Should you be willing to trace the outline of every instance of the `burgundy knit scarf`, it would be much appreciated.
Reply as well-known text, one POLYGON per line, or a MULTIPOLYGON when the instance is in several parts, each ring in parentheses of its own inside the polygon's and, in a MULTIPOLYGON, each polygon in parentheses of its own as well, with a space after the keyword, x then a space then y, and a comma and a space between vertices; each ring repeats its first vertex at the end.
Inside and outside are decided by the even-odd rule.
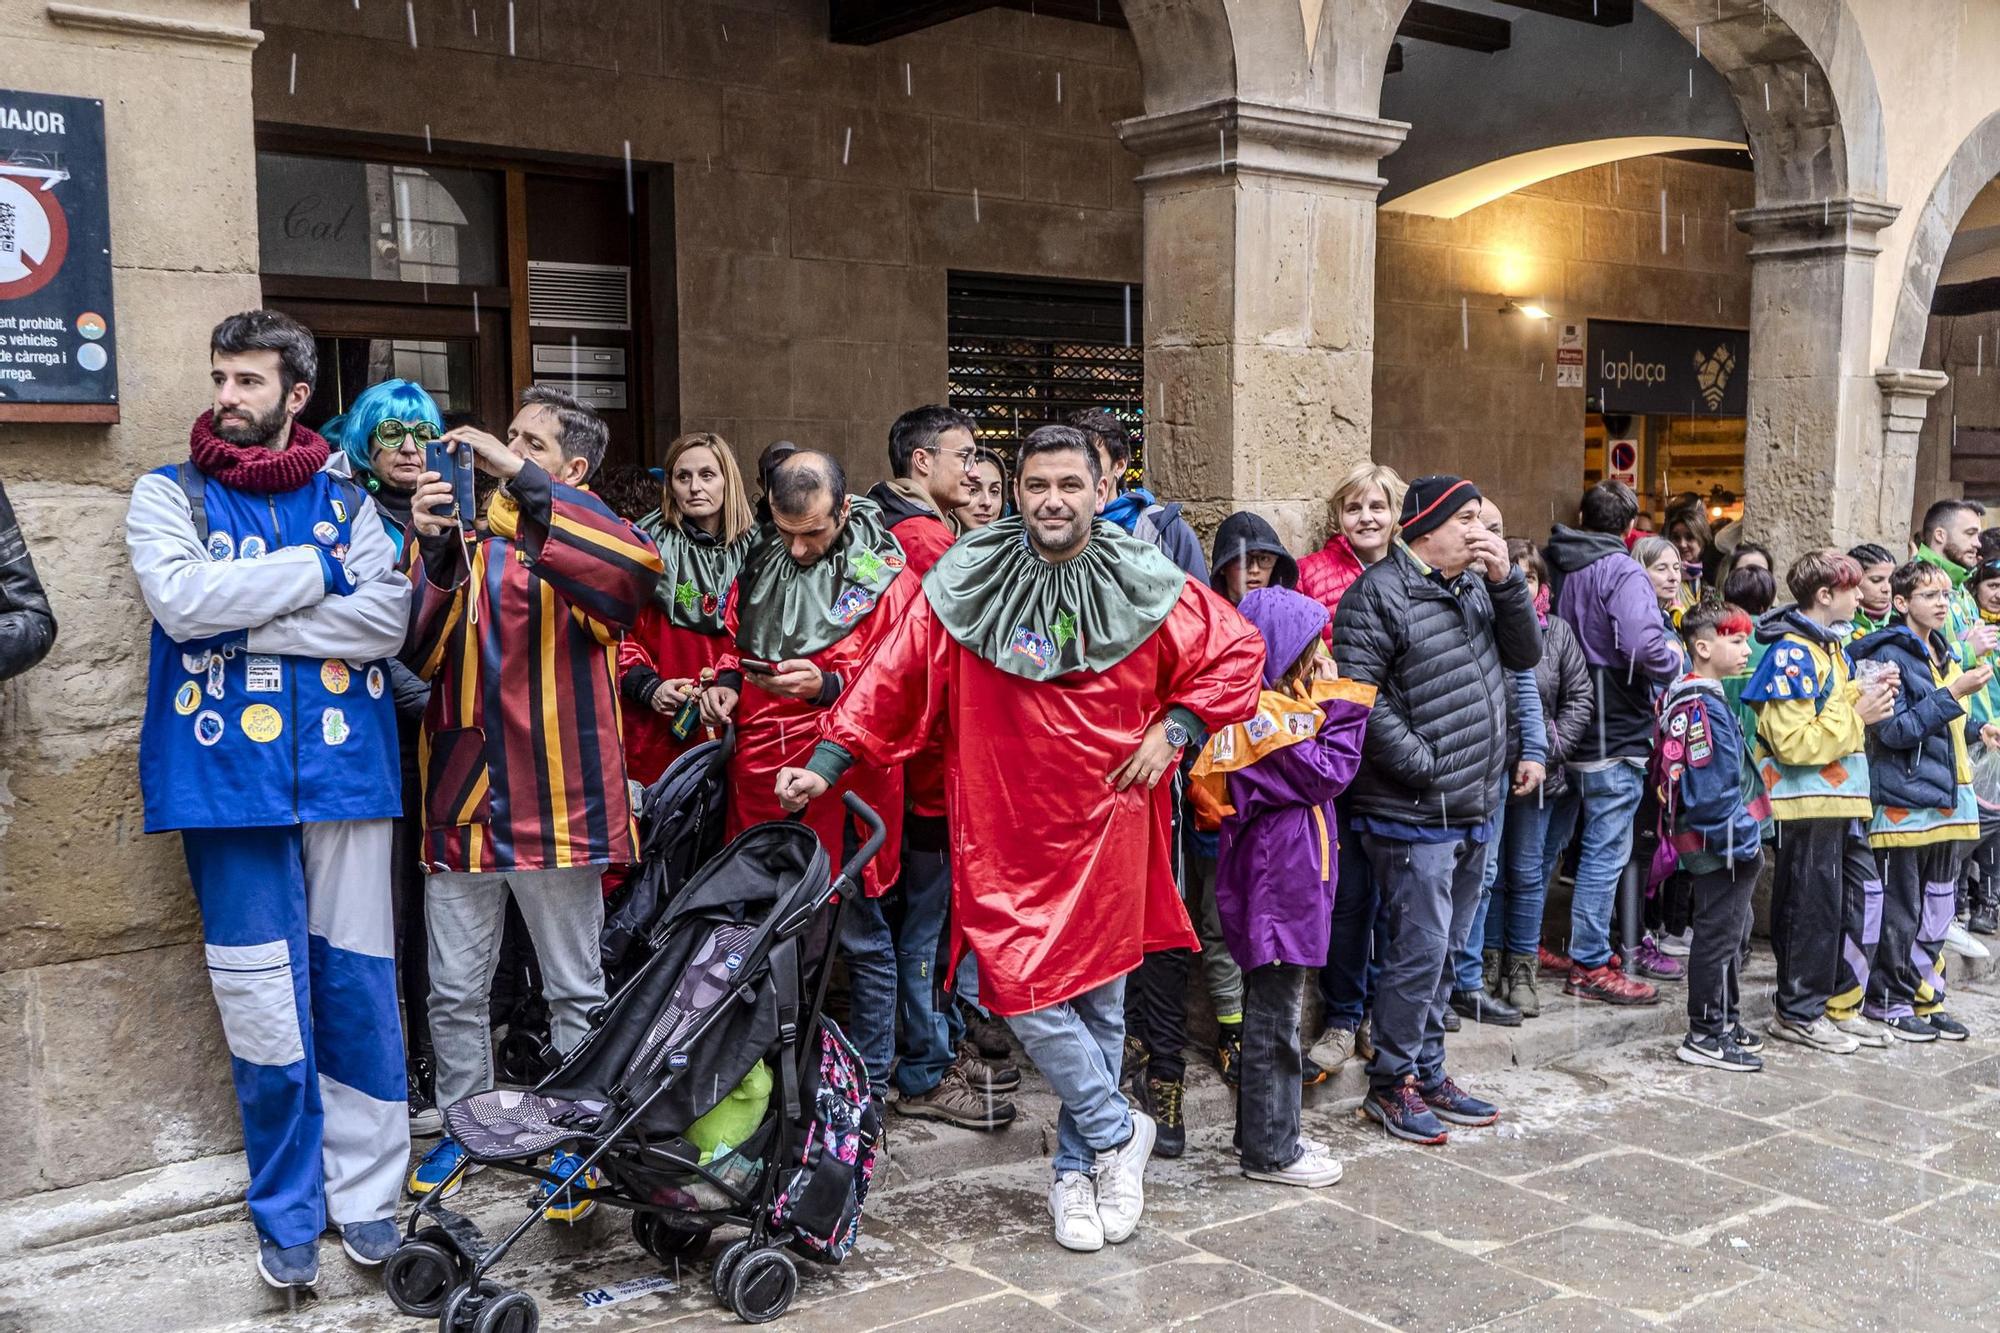
POLYGON ((216 435, 212 428, 213 410, 203 413, 192 426, 190 438, 191 460, 203 474, 235 489, 261 494, 274 494, 298 489, 324 466, 330 455, 330 447, 324 437, 294 422, 288 446, 281 452, 259 445, 236 445, 216 435))

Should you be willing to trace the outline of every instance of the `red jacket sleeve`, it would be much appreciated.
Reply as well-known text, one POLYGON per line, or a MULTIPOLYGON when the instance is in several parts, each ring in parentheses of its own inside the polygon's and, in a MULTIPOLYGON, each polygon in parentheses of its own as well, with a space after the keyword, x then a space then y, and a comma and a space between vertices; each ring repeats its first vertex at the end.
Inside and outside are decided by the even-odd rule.
POLYGON ((952 641, 931 610, 927 599, 918 594, 903 614, 897 616, 856 675, 846 685, 824 721, 821 735, 863 764, 880 768, 903 763, 923 749, 944 714, 952 641))
POLYGON ((1246 720, 1257 711, 1266 651, 1260 634, 1224 598, 1190 579, 1184 585, 1178 602, 1158 631, 1163 643, 1162 673, 1163 705, 1183 707, 1196 715, 1209 730, 1246 720))

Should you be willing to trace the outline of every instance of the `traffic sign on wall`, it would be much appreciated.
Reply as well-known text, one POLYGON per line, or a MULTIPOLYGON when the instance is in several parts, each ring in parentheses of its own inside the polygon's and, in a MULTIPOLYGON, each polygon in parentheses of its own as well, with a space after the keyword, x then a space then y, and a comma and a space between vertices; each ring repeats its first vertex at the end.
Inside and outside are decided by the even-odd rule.
POLYGON ((117 362, 102 102, 94 99, 0 90, 0 421, 118 421, 117 362))

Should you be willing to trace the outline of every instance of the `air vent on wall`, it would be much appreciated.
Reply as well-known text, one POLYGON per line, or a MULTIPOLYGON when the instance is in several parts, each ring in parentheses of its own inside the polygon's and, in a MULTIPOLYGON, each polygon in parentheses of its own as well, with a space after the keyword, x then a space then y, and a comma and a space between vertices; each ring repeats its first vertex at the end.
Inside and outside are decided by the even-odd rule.
POLYGON ((530 324, 576 328, 629 330, 631 326, 630 267, 531 260, 528 265, 530 324))

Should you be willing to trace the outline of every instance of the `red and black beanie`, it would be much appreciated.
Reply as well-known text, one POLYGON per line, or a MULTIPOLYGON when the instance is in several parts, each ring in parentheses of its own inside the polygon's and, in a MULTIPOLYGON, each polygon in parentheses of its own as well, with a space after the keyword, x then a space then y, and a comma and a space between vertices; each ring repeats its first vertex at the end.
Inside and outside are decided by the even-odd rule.
POLYGON ((1469 503, 1482 500, 1481 493, 1472 481, 1451 475, 1434 475, 1417 478, 1410 483, 1403 500, 1399 535, 1406 541, 1414 540, 1435 529, 1469 503))

